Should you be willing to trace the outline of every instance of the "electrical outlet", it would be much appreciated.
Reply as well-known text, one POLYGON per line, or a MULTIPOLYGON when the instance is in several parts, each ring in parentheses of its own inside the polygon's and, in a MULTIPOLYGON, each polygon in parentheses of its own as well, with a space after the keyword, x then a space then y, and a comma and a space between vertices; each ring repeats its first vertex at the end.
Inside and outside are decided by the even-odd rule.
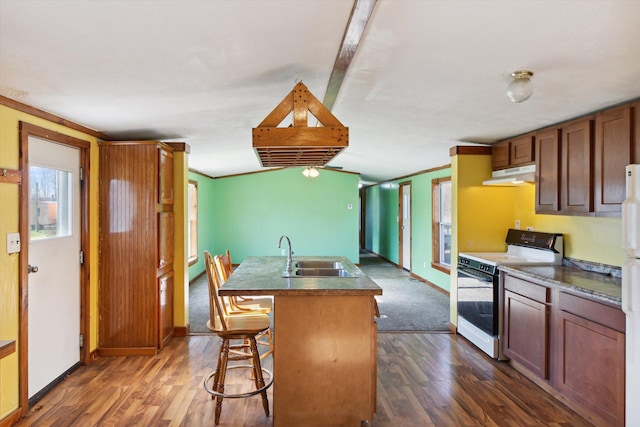
POLYGON ((519 219, 517 220, 515 220, 515 229, 519 230, 521 226, 521 223, 519 219))
POLYGON ((16 253, 20 252, 21 247, 20 238, 20 234, 18 233, 7 233, 7 253, 10 254, 16 253))

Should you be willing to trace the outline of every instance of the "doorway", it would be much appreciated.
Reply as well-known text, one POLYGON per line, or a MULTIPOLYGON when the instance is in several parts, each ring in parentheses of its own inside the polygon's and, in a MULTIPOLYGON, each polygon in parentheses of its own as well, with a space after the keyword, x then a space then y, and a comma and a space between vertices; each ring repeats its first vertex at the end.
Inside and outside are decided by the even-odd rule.
POLYGON ((20 289, 22 310, 20 316, 20 340, 27 345, 20 345, 20 357, 27 362, 20 365, 20 406, 25 408, 34 404, 68 373, 84 362, 89 345, 84 345, 85 332, 88 328, 85 304, 88 264, 84 256, 87 238, 87 196, 88 180, 84 176, 88 167, 89 142, 20 122, 21 166, 23 182, 20 195, 20 230, 22 245, 20 256, 20 289))
POLYGON ((411 181, 399 183, 399 190, 399 264, 402 268, 408 271, 411 271, 411 181))

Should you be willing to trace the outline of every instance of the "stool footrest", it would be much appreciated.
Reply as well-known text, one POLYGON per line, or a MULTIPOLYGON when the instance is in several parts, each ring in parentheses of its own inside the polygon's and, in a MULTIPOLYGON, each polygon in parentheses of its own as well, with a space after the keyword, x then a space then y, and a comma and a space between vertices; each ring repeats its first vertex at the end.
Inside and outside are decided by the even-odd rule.
MULTIPOLYGON (((204 382, 204 388, 210 395, 225 398, 244 398, 256 395, 261 393, 269 388, 273 383, 273 375, 270 371, 265 368, 261 368, 262 372, 267 374, 269 376, 269 380, 264 386, 254 390, 244 393, 233 393, 231 394, 223 393, 213 390, 209 387, 208 383, 215 375, 217 371, 214 371, 205 377, 204 382)), ((229 366, 226 370, 238 369, 242 368, 253 369, 253 365, 235 365, 233 366, 229 366)))

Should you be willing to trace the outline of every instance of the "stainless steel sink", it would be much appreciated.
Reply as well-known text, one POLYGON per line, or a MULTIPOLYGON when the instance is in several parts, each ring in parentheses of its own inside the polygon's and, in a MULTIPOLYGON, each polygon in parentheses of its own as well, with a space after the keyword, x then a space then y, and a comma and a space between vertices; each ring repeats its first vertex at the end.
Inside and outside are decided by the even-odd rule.
POLYGON ((294 270, 295 276, 304 277, 356 277, 356 275, 345 269, 329 268, 299 268, 294 270))
POLYGON ((292 266, 294 268, 289 273, 284 267, 281 277, 286 278, 351 278, 358 277, 356 273, 341 261, 328 259, 329 260, 303 260, 295 261, 292 266))
POLYGON ((300 261, 295 262, 294 266, 300 269, 304 268, 315 269, 342 269, 343 265, 341 261, 323 260, 306 260, 300 261))

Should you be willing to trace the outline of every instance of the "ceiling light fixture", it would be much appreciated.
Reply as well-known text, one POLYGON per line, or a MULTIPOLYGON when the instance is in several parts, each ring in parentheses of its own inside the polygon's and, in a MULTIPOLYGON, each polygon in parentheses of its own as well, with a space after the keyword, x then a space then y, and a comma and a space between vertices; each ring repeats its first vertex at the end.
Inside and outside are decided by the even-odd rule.
POLYGON ((306 167, 303 171, 302 173, 305 177, 310 178, 315 178, 319 176, 319 171, 314 167, 306 167))
POLYGON ((510 100, 515 103, 520 103, 530 98, 533 92, 533 86, 530 79, 533 75, 533 72, 526 70, 519 70, 512 73, 513 80, 510 83, 507 88, 507 95, 510 100))

